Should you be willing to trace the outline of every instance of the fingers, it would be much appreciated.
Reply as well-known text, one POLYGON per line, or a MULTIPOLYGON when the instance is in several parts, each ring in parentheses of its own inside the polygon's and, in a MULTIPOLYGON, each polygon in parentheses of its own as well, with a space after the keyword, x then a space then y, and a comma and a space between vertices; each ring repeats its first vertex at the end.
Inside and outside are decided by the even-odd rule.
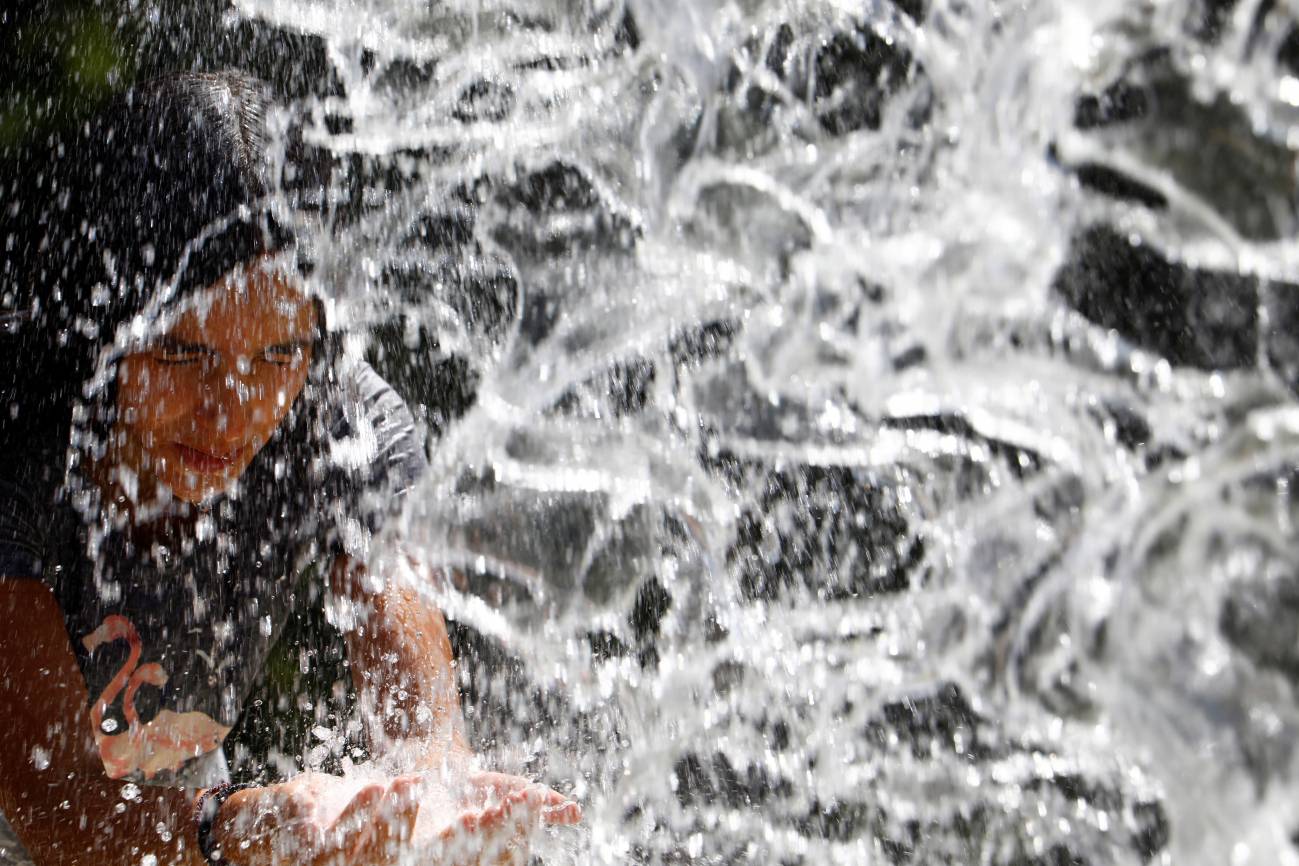
POLYGON ((364 786, 355 791, 345 807, 332 824, 333 828, 343 829, 348 825, 368 819, 375 810, 376 805, 384 798, 386 787, 378 783, 371 783, 364 786))
POLYGON ((377 784, 370 784, 356 791, 343 810, 328 829, 329 846, 327 852, 322 852, 327 859, 343 862, 341 854, 349 861, 362 861, 367 850, 373 846, 377 832, 376 808, 382 800, 385 792, 384 786, 377 784))
POLYGON ((530 849, 529 840, 531 833, 539 824, 534 807, 522 792, 515 792, 492 804, 464 812, 438 835, 444 856, 440 862, 481 866, 512 866, 525 863, 530 849))
POLYGON ((552 825, 564 825, 569 826, 579 824, 582 818, 582 809, 576 802, 566 801, 561 804, 548 806, 542 810, 541 816, 544 823, 552 825))
POLYGON ((531 784, 527 779, 517 776, 494 772, 477 772, 470 776, 469 783, 472 788, 482 793, 500 798, 521 787, 531 784))
POLYGON ((496 802, 477 808, 464 811, 441 832, 440 837, 445 841, 453 841, 465 835, 487 836, 497 833, 506 827, 509 822, 529 818, 532 810, 526 805, 524 796, 517 794, 512 794, 496 802))
POLYGON ((582 813, 580 806, 557 791, 518 776, 491 772, 480 772, 471 777, 470 782, 481 793, 504 802, 525 802, 535 809, 543 824, 561 826, 575 825, 581 821, 582 813))
POLYGON ((398 777, 390 786, 389 791, 390 809, 387 813, 388 819, 385 823, 387 827, 387 839, 400 844, 408 844, 413 837, 420 806, 420 798, 423 780, 418 777, 398 777))
POLYGON ((499 866, 521 866, 527 861, 531 846, 531 837, 540 825, 539 816, 543 791, 528 789, 509 795, 502 806, 498 830, 486 845, 486 860, 499 866))
POLYGON ((444 826, 435 838, 442 847, 439 862, 480 866, 513 866, 527 862, 533 836, 544 824, 561 825, 575 824, 582 818, 580 807, 555 791, 520 778, 498 774, 481 774, 470 781, 480 798, 486 795, 486 801, 464 809, 444 826))
POLYGON ((376 783, 365 787, 356 794, 331 829, 337 853, 344 855, 346 863, 385 863, 394 860, 401 849, 410 843, 419 809, 419 785, 421 780, 415 777, 402 777, 386 785, 376 783))
POLYGON ((580 822, 582 813, 580 806, 555 790, 538 784, 530 784, 508 795, 518 802, 525 802, 539 814, 543 823, 558 825, 571 825, 580 822))

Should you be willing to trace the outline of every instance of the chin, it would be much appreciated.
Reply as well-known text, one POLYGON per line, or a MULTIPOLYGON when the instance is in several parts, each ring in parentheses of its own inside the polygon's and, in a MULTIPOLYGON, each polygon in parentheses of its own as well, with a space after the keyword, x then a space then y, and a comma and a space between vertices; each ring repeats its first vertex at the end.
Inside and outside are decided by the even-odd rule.
POLYGON ((168 479, 167 486, 174 498, 192 505, 203 505, 228 492, 236 482, 238 475, 230 478, 219 477, 196 477, 187 473, 180 478, 168 479))

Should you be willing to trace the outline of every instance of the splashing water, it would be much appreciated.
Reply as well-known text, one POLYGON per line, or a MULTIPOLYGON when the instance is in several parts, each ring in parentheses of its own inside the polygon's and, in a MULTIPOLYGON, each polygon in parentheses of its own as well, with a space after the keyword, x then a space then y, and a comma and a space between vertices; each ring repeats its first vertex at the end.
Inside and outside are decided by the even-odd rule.
POLYGON ((1295 863, 1299 581, 1290 494, 1299 436, 1283 334, 1296 264, 1292 177, 1299 81, 1277 61, 1285 13, 1243 1, 1209 40, 1188 27, 1199 3, 767 0, 451 0, 239 0, 239 15, 322 37, 342 95, 294 104, 277 122, 343 160, 349 171, 321 190, 286 181, 282 209, 303 227, 337 320, 378 335, 364 350, 438 430, 432 475, 406 515, 403 534, 457 578, 437 599, 459 624, 471 726, 493 764, 570 785, 587 812, 583 828, 542 842, 546 863, 1295 863), (1240 119, 1243 160, 1282 166, 1261 191, 1204 181, 1227 115, 1240 119))

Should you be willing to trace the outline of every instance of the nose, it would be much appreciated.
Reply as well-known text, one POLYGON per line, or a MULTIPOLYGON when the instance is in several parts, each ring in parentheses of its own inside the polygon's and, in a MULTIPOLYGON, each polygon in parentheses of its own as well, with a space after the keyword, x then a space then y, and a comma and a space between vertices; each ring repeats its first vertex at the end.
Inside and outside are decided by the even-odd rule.
POLYGON ((256 403, 252 386, 241 374, 237 364, 231 364, 220 358, 205 371, 202 386, 202 401, 196 417, 196 430, 215 453, 224 455, 245 445, 254 428, 255 422, 254 414, 256 403))

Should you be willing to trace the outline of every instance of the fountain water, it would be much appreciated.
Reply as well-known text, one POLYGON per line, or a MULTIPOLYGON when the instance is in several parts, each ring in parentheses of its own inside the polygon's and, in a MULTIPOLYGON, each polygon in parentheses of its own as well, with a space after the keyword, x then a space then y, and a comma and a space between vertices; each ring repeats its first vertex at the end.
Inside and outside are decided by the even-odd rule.
POLYGON ((238 15, 321 39, 340 94, 294 102, 274 121, 347 166, 324 188, 284 175, 280 208, 301 226, 335 319, 375 338, 355 345, 416 405, 436 436, 433 473, 405 516, 402 535, 458 577, 437 599, 457 622, 472 729, 493 763, 568 786, 587 809, 583 829, 546 839, 538 849, 548 863, 1294 863, 1299 596, 1290 487, 1299 450, 1290 310, 1298 262, 1293 174, 1299 83, 1289 5, 971 0, 489 0, 237 0, 238 15))

